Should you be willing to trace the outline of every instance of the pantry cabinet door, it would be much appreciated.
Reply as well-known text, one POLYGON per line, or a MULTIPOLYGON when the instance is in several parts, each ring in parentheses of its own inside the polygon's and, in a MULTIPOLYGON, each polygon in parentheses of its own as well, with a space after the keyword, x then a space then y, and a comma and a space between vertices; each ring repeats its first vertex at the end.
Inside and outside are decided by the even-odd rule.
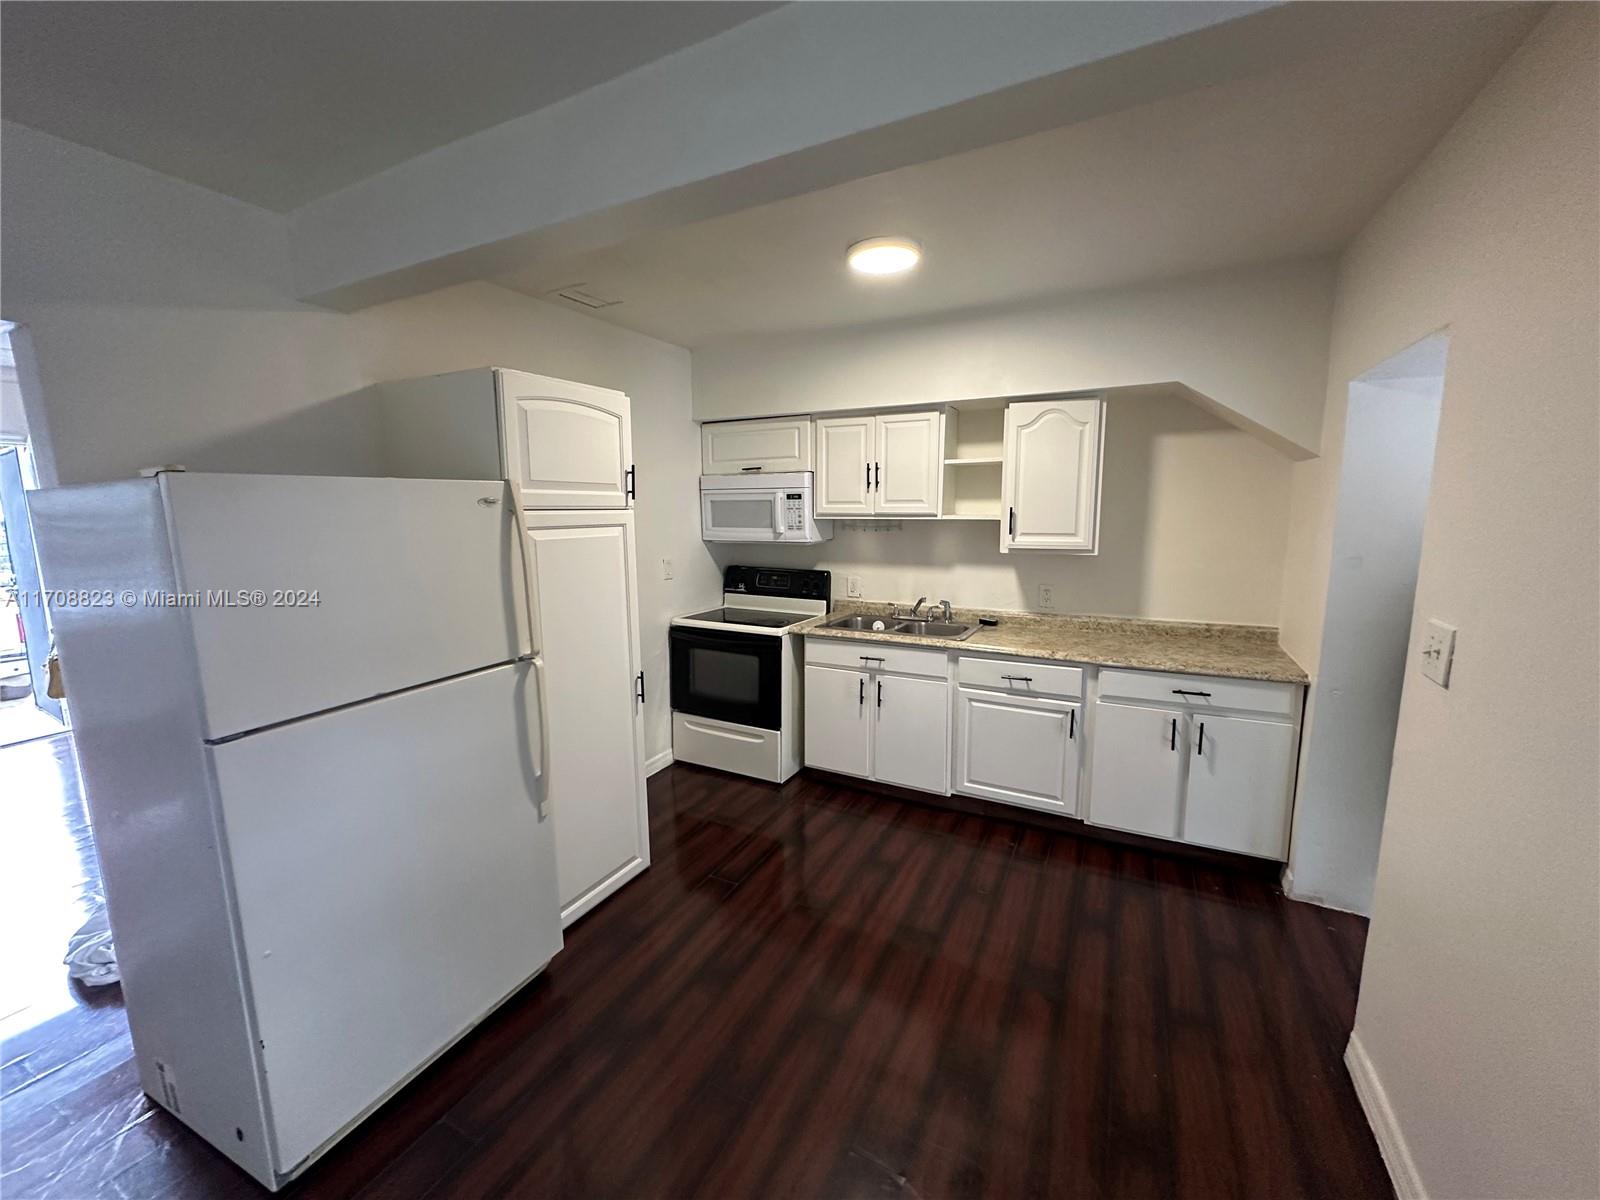
POLYGON ((1093 553, 1097 548, 1104 402, 1097 398, 1012 403, 1006 408, 1002 473, 1002 550, 1048 550, 1093 553))
POLYGON ((943 413, 936 410, 931 412, 881 413, 877 415, 876 451, 873 480, 873 510, 878 515, 907 516, 938 516, 940 509, 943 474, 943 413))
POLYGON ((524 508, 630 508, 634 488, 629 397, 621 392, 518 371, 497 371, 506 470, 524 508))
POLYGON ((1082 713, 1076 704, 1014 696, 979 689, 961 688, 957 694, 955 777, 953 791, 997 801, 1069 815, 1075 814, 1082 713))
POLYGON ((949 745, 949 684, 944 680, 875 674, 868 679, 867 701, 874 713, 873 779, 941 794, 949 793, 950 750, 949 745))
POLYGON ((1287 850, 1293 765, 1296 752, 1296 728, 1287 723, 1195 714, 1190 717, 1190 744, 1183 838, 1190 843, 1282 860, 1287 850))
POLYGON ((869 706, 869 679, 865 672, 808 664, 805 668, 804 711, 804 760, 807 766, 862 777, 870 776, 870 735, 872 710, 869 706))
POLYGON ((1186 744, 1182 715, 1168 710, 1099 702, 1095 707, 1087 820, 1094 824, 1171 839, 1180 834, 1180 800, 1186 744))
POLYGON ((815 423, 816 472, 815 489, 815 515, 819 517, 867 516, 872 514, 871 472, 875 446, 875 419, 870 416, 818 418, 815 423))

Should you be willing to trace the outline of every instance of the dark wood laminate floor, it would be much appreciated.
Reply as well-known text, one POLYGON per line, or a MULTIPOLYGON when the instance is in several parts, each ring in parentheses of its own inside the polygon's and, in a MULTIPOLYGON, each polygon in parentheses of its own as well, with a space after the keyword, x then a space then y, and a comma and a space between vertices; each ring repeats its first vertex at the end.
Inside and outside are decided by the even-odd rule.
MULTIPOLYGON (((981 817, 942 812, 804 778, 780 788, 677 765, 650 782, 654 867, 573 929, 552 968, 283 1194, 299 1197, 1071 1197, 1361 1197, 1393 1194, 1340 1058, 1353 1015, 1365 922, 1286 900, 1260 877, 981 817)), ((30 928, 4 1011, 3 1192, 6 1197, 225 1197, 265 1193, 138 1093, 119 996, 67 989, 57 960, 96 876, 65 737, 0 752, 7 870, 25 862, 32 879, 8 891, 7 920, 30 928)))

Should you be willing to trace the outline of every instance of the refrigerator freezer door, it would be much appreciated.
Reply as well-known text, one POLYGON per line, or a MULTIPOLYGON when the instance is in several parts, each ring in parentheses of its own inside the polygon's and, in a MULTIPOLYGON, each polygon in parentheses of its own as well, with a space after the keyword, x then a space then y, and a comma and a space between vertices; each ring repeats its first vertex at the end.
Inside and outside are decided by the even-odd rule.
POLYGON ((361 1117, 540 969, 561 946, 552 822, 533 779, 528 746, 537 735, 536 686, 530 664, 512 664, 251 735, 210 750, 217 779, 280 1172, 289 1172, 350 1123, 361 1117))
POLYGON ((167 501, 180 597, 188 605, 200 676, 207 739, 214 740, 518 658, 532 651, 516 519, 504 482, 189 474, 166 474, 160 478, 167 501))

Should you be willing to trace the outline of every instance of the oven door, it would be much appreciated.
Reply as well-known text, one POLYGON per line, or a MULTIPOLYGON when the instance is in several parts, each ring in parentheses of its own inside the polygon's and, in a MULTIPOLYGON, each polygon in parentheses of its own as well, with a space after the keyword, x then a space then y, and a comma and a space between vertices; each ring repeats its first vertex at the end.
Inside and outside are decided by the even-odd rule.
POLYGON ((670 628, 671 708, 677 712, 742 725, 776 730, 781 727, 781 692, 783 637, 679 627, 670 628))
POLYGON ((735 489, 701 492, 702 539, 708 542, 773 542, 778 540, 783 531, 782 493, 775 490, 735 489))

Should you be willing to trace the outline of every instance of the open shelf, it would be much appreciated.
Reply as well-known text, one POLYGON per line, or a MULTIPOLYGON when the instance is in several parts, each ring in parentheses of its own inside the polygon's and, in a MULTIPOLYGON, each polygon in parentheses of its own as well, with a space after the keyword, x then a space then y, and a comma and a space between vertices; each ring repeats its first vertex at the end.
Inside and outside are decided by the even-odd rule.
POLYGON ((945 439, 944 456, 947 463, 999 464, 1003 449, 1005 412, 1003 405, 965 406, 947 408, 945 418, 945 439))
POLYGON ((1002 471, 999 458, 982 461, 966 461, 945 464, 942 515, 945 519, 1000 520, 1002 471))
POLYGON ((945 466, 970 466, 999 465, 1003 462, 999 456, 991 457, 975 457, 947 458, 943 461, 945 466))

